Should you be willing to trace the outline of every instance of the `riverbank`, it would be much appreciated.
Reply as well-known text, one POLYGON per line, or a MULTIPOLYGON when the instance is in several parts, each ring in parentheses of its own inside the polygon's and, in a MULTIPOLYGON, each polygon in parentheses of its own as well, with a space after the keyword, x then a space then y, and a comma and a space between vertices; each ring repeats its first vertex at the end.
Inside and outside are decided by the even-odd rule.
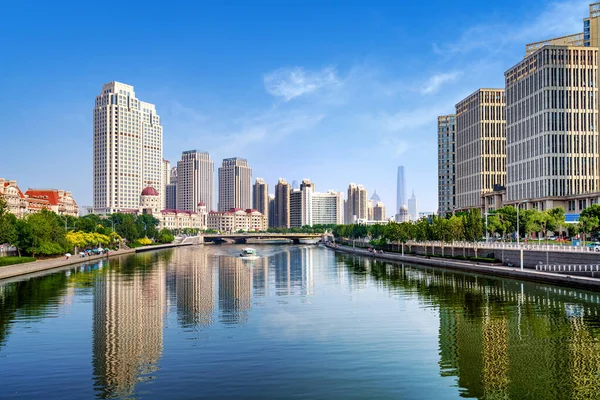
POLYGON ((166 244, 162 245, 147 246, 131 249, 123 249, 115 251, 110 251, 108 255, 95 255, 82 258, 78 256, 73 256, 68 259, 64 257, 37 261, 28 263, 18 264, 0 267, 0 281, 4 279, 46 271, 83 264, 102 259, 108 259, 124 255, 159 250, 169 248, 194 245, 192 244, 166 244))
POLYGON ((429 258, 425 256, 404 255, 393 253, 374 254, 366 250, 342 245, 331 246, 327 245, 329 249, 339 252, 359 255, 371 258, 430 266, 434 267, 471 272, 481 274, 554 284, 557 285, 575 287, 593 290, 600 290, 600 279, 581 276, 566 275, 518 268, 501 266, 497 265, 493 266, 480 263, 433 258, 429 258))

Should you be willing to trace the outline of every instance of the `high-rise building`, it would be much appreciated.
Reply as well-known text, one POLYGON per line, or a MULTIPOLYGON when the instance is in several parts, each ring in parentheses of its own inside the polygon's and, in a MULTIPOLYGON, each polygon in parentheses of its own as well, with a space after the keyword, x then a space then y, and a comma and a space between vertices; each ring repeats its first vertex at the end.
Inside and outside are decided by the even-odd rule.
POLYGON ((455 114, 438 116, 438 212, 440 216, 444 217, 448 214, 452 214, 456 206, 455 199, 455 170, 456 166, 455 151, 455 139, 456 131, 455 114))
POLYGON ((348 224, 354 223, 355 220, 360 219, 368 219, 368 194, 366 189, 361 185, 357 185, 350 182, 347 193, 347 199, 345 207, 345 223, 348 224))
POLYGON ((268 217, 268 227, 275 227, 277 226, 276 219, 276 214, 275 209, 276 211, 275 200, 275 195, 271 194, 269 194, 268 201, 268 208, 269 212, 268 217))
POLYGON ((176 199, 177 177, 177 166, 171 168, 169 182, 166 186, 166 200, 165 209, 171 210, 175 210, 177 207, 176 199))
POLYGON ((243 210, 251 209, 252 205, 252 170, 248 165, 247 159, 236 158, 228 158, 223 160, 222 165, 219 169, 219 200, 218 211, 227 211, 233 208, 239 208, 243 210))
POLYGON ((396 213, 402 205, 406 205, 406 187, 404 170, 404 166, 399 166, 397 172, 397 202, 396 213))
POLYGON ((204 203, 209 211, 214 209, 214 163, 210 158, 209 153, 196 150, 189 150, 182 153, 181 160, 177 162, 177 173, 176 208, 179 210, 197 212, 199 203, 204 203))
POLYGON ((416 221, 418 218, 418 212, 417 210, 418 206, 417 199, 415 195, 413 190, 411 198, 408 201, 408 207, 409 219, 412 221, 416 221))
POLYGON ((266 221, 269 221, 269 204, 268 185, 263 178, 256 178, 253 191, 253 209, 257 210, 264 215, 266 221))
POLYGON ((280 178, 275 188, 275 196, 274 219, 275 227, 284 228, 290 228, 290 205, 291 187, 289 183, 284 179, 280 178))
POLYGON ((292 189, 290 193, 290 226, 295 228, 302 227, 302 192, 298 189, 292 189))
POLYGON ((317 225, 340 224, 344 224, 344 202, 343 193, 329 190, 331 191, 324 193, 316 192, 312 194, 312 221, 307 225, 317 225))
POLYGON ((313 204, 312 199, 314 192, 314 184, 308 179, 303 179, 299 189, 292 189, 290 196, 290 226, 293 227, 312 226, 313 222, 313 204))
POLYGON ((482 194, 491 192, 500 187, 506 187, 506 169, 505 94, 504 89, 479 89, 456 105, 456 207, 460 209, 479 208, 483 207, 482 194))
POLYGON ((373 211, 373 215, 372 220, 377 221, 385 221, 386 219, 386 212, 384 203, 380 201, 379 201, 372 207, 373 211))
POLYGON ((525 200, 542 210, 560 205, 573 212, 572 206, 556 203, 566 196, 584 195, 600 190, 599 158, 598 97, 598 48, 592 47, 547 45, 528 56, 505 73, 507 97, 507 168, 508 172, 507 203, 515 203, 525 200))
POLYGON ((163 159, 162 162, 161 181, 162 194, 161 203, 161 210, 166 209, 167 195, 167 187, 170 183, 171 169, 171 165, 169 160, 163 159))
POLYGON ((133 86, 113 81, 102 86, 101 94, 96 97, 94 112, 94 128, 93 193, 95 213, 106 214, 139 207, 139 193, 147 186, 156 187, 162 197, 162 165, 163 129, 154 105, 140 100, 136 98, 133 86))

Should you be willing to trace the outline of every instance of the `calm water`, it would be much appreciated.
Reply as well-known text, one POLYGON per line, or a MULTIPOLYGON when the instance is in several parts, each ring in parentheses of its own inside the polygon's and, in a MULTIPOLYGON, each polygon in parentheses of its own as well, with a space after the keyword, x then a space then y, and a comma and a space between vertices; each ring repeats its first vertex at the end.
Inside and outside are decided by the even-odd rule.
POLYGON ((240 246, 206 247, 164 251, 124 257, 28 280, 0 283, 0 398, 97 398, 178 398, 445 399, 449 398, 524 399, 600 399, 600 295, 589 292, 373 261, 369 259, 337 254, 319 247, 258 247, 263 258, 251 262, 235 258, 240 246))

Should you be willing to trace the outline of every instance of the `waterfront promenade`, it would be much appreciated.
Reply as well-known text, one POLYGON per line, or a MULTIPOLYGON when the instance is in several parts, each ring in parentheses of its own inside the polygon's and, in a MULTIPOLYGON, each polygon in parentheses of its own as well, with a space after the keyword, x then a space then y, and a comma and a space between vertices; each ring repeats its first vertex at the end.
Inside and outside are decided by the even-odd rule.
POLYGON ((327 245, 327 247, 335 251, 359 255, 378 259, 424 265, 455 270, 465 271, 488 275, 541 282, 565 286, 577 287, 594 290, 600 290, 600 279, 582 276, 569 275, 538 271, 530 269, 522 269, 514 267, 508 267, 500 265, 488 265, 481 263, 463 261, 449 260, 437 258, 430 258, 426 256, 404 255, 393 253, 379 253, 375 254, 364 249, 342 245, 327 245))
POLYGON ((73 256, 68 259, 64 256, 45 260, 41 260, 33 262, 0 267, 0 280, 45 271, 72 266, 98 260, 116 257, 124 255, 176 247, 192 245, 190 244, 174 244, 169 244, 141 247, 133 249, 122 249, 115 251, 110 251, 108 255, 94 255, 83 258, 77 256, 73 256))

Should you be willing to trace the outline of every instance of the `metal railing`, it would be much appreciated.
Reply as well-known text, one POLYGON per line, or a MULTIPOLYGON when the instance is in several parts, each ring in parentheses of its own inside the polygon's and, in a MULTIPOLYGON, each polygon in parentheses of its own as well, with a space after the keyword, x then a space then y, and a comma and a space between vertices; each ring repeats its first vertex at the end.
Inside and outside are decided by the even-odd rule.
POLYGON ((499 242, 476 242, 458 241, 454 242, 428 241, 419 242, 415 241, 410 241, 405 244, 410 246, 439 247, 456 247, 476 249, 494 249, 515 250, 524 249, 522 250, 541 251, 566 252, 587 253, 597 253, 600 257, 600 250, 586 246, 553 245, 549 244, 539 244, 531 242, 527 243, 499 242))
POLYGON ((565 272, 600 272, 600 264, 580 264, 548 265, 541 265, 536 265, 535 271, 564 273, 565 272))

